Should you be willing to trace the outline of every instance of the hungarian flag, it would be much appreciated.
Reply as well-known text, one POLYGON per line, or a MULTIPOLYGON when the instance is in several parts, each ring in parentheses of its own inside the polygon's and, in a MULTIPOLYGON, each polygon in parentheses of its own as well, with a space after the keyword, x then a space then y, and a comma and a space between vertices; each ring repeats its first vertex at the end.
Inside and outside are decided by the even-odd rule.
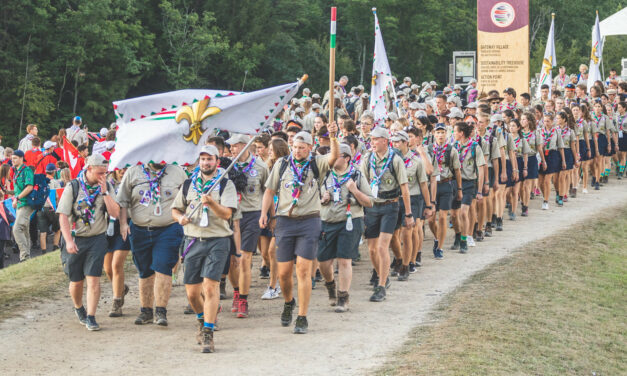
POLYGON ((80 161, 79 153, 76 147, 65 137, 63 139, 63 149, 64 161, 68 163, 72 178, 76 178, 82 168, 80 161))
POLYGON ((204 145, 207 138, 214 135, 216 129, 245 134, 255 134, 269 124, 297 92, 303 80, 292 83, 243 94, 228 93, 224 95, 214 90, 184 90, 113 102, 119 128, 116 134, 116 144, 115 151, 111 156, 109 167, 112 170, 149 162, 177 164, 181 165, 192 164, 196 161, 200 148, 204 145), (136 116, 152 106, 166 104, 159 111, 146 115, 136 116))

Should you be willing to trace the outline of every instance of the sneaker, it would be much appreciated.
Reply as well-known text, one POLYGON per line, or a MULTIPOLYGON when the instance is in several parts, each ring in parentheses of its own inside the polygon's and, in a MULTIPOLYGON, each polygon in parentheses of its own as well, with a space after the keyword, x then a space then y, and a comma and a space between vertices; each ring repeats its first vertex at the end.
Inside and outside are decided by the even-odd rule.
POLYGON ((572 198, 576 198, 577 196, 577 191, 578 191, 577 187, 573 187, 575 188, 572 188, 571 196, 572 198))
POLYGON ((375 269, 372 269, 372 273, 371 278, 369 284, 373 286, 376 285, 376 284, 378 280, 378 275, 375 269))
POLYGON ((582 193, 587 194, 588 194, 588 191, 585 187, 582 191, 582 193))
POLYGON ((373 294, 370 298, 369 300, 372 302, 382 302, 386 297, 386 289, 382 286, 377 286, 373 294))
POLYGON ((263 279, 269 279, 270 277, 270 272, 269 268, 264 265, 264 266, 261 267, 260 272, 260 278, 263 279))
POLYGON ((184 310, 183 313, 186 315, 195 314, 195 313, 190 304, 188 304, 184 310))
POLYGON ((232 304, 231 311, 232 312, 234 313, 238 311, 239 303, 239 291, 235 290, 234 289, 233 296, 233 300, 232 304))
POLYGON ((568 196, 566 195, 564 195, 562 200, 564 201, 562 202, 568 202, 568 196))
POLYGON ((220 281, 220 300, 222 300, 226 299, 226 281, 220 281))
POLYGON ((461 237, 461 233, 457 233, 456 235, 455 233, 455 239, 454 243, 451 247, 450 249, 452 250, 456 250, 459 249, 460 245, 461 237))
POLYGON ((334 279, 333 281, 325 283, 325 286, 328 292, 328 294, 329 302, 330 306, 336 306, 337 302, 337 299, 336 284, 334 279))
POLYGON ((560 197, 558 197, 557 205, 560 207, 563 207, 563 199, 560 197))
POLYGON ((600 185, 598 182, 594 184, 594 189, 596 190, 600 190, 600 185))
POLYGON ((312 290, 315 289, 316 283, 316 279, 313 277, 311 277, 312 290))
POLYGON ((279 293, 276 291, 278 290, 271 287, 269 285, 261 298, 263 300, 271 300, 275 299, 279 297, 279 293))
POLYGON ((239 299, 238 306, 238 311, 236 317, 239 318, 247 318, 248 316, 248 304, 247 299, 239 299))
POLYGON ((416 259, 414 263, 415 267, 420 267, 421 265, 421 253, 423 252, 419 251, 417 254, 416 259))
POLYGON ((546 201, 544 201, 541 208, 543 210, 548 210, 549 208, 548 202, 546 201))
POLYGON ((433 250, 433 252, 437 251, 437 250, 439 247, 439 241, 436 239, 434 239, 433 250))
POLYGON ((289 325, 292 321, 292 317, 293 311, 295 307, 295 300, 294 298, 289 302, 284 303, 284 307, 283 311, 281 315, 281 325, 285 327, 289 325))
POLYGON ((480 242, 484 240, 484 234, 482 230, 477 230, 474 238, 475 240, 480 242))
POLYGON ((82 325, 86 325, 87 323, 87 315, 86 310, 83 305, 79 308, 75 308, 75 313, 79 320, 79 321, 82 325))
POLYGON ((461 240, 460 244, 460 248, 459 249, 460 253, 465 254, 468 252, 468 245, 467 241, 461 240))
POLYGON ((397 277, 399 272, 400 266, 403 263, 395 258, 394 258, 392 263, 390 267, 391 271, 390 272, 390 276, 395 277, 397 277))
POLYGON ((387 277, 385 285, 386 290, 390 288, 391 286, 391 282, 389 277, 387 277))
POLYGON ((535 188, 535 195, 540 196, 542 194, 539 189, 540 188, 535 188))
POLYGON ((486 225, 485 233, 485 237, 492 237, 492 227, 490 222, 489 221, 486 225))
POLYGON ((122 315, 122 298, 114 298, 111 311, 109 313, 109 317, 121 317, 122 315))
POLYGON ((213 335, 214 335, 214 331, 212 330, 208 327, 203 327, 202 331, 202 335, 201 352, 204 353, 212 353, 215 351, 213 335))
POLYGON ((416 265, 412 262, 410 262, 409 265, 408 269, 410 274, 413 274, 417 272, 417 270, 416 265))
POLYGON ((503 220, 500 216, 498 219, 497 217, 496 231, 503 231, 503 220))
POLYGON ((349 296, 348 292, 338 291, 338 301, 334 311, 337 313, 341 313, 345 312, 349 310, 348 306, 349 300, 349 296))
POLYGON ((467 239, 467 245, 471 247, 475 247, 476 245, 474 240, 472 236, 468 236, 467 239))
POLYGON ((135 321, 135 325, 139 325, 148 324, 153 322, 153 309, 151 308, 141 308, 141 311, 135 321))
POLYGON ((510 212, 509 214, 509 218, 511 221, 515 221, 516 219, 516 214, 514 212, 510 212))
POLYGON ((438 249, 436 252, 435 259, 438 260, 442 260, 443 258, 443 251, 442 249, 438 249))
POLYGON ((407 281, 409 276, 409 267, 404 265, 401 265, 401 267, 399 271, 397 280, 400 281, 407 281))
POLYGON ((316 272, 315 277, 315 282, 322 282, 323 280, 322 276, 321 275, 319 268, 316 272))
POLYGON ((521 209, 521 216, 526 217, 528 216, 528 207, 523 205, 521 209))
POLYGON ((306 317, 307 316, 297 316, 296 322, 295 325, 293 332, 295 334, 306 334, 308 330, 308 323, 306 317))
POLYGON ((167 312, 166 308, 162 307, 156 307, 154 321, 154 323, 160 326, 168 326, 167 316, 167 312))
POLYGON ((87 316, 86 322, 86 326, 89 331, 98 331, 101 329, 99 325, 96 321, 94 316, 87 316))

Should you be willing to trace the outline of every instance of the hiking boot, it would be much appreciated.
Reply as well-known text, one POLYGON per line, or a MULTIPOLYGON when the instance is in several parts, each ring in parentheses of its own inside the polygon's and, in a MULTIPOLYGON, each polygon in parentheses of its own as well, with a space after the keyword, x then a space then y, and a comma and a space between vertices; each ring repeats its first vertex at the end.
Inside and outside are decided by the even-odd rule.
POLYGON ((436 252, 439 247, 439 241, 436 239, 434 239, 433 250, 434 254, 436 252))
POLYGON ((509 214, 509 218, 511 221, 515 221, 516 219, 516 214, 514 212, 510 212, 509 214))
POLYGON ((121 308, 124 305, 125 301, 125 297, 128 293, 130 290, 128 285, 126 284, 124 284, 124 288, 123 295, 121 299, 121 308))
POLYGON ((237 318, 247 318, 248 316, 248 304, 247 299, 241 299, 240 297, 238 305, 237 318))
POLYGON ((196 314, 195 313, 193 309, 189 303, 183 311, 184 315, 196 314))
POLYGON ((386 297, 386 289, 382 286, 377 286, 373 294, 370 298, 369 300, 372 302, 382 302, 386 297))
POLYGON ((571 196, 572 198, 576 198, 577 196, 577 191, 578 191, 577 187, 573 187, 575 188, 572 188, 571 196))
POLYGON ((85 308, 84 307, 84 306, 79 307, 81 308, 75 308, 75 313, 78 318, 79 322, 83 325, 86 325, 87 323, 87 313, 85 308))
POLYGON ((461 240, 460 243, 460 250, 459 248, 460 253, 465 254, 468 252, 468 244, 466 240, 461 240))
POLYGON ((597 181, 597 183, 593 184, 594 185, 594 189, 596 190, 600 190, 600 185, 597 181))
MULTIPOLYGON (((386 290, 387 289, 389 289, 391 285, 391 282, 389 277, 387 277, 385 285, 386 290)), ((379 285, 379 281, 377 279, 377 283, 376 281, 374 288, 375 286, 375 290, 379 285)))
POLYGON ((153 322, 153 309, 151 308, 141 308, 141 311, 139 315, 136 319, 134 323, 138 325, 148 324, 153 322))
POLYGON ((522 208, 521 216, 526 217, 528 216, 528 207, 523 205, 522 208))
POLYGON ((457 233, 456 235, 455 233, 455 239, 454 243, 451 247, 450 249, 452 250, 456 250, 459 249, 460 245, 461 237, 461 233, 457 233))
POLYGON ((490 222, 489 221, 486 225, 485 232, 485 237, 492 237, 492 226, 490 222))
POLYGON ((295 307, 295 300, 294 298, 289 302, 284 303, 284 307, 283 311, 281 315, 281 325, 285 327, 289 325, 292 321, 292 317, 293 311, 295 307))
POLYGON ((330 306, 336 306, 337 302, 336 284, 334 279, 333 281, 325 283, 325 286, 328 292, 330 306))
POLYGON ((416 259, 414 263, 415 267, 420 267, 421 265, 421 252, 420 250, 417 254, 416 259))
POLYGON ((443 258, 443 251, 442 249, 438 249, 436 252, 435 257, 436 260, 442 260, 443 258))
POLYGON ((394 277, 398 276, 399 271, 400 267, 401 261, 394 258, 394 259, 390 267, 391 270, 390 275, 390 276, 394 277))
POLYGON ((376 269, 372 269, 372 273, 371 278, 369 284, 374 286, 375 285, 377 284, 378 279, 378 275, 376 271, 376 269))
POLYGON ((269 279, 270 275, 269 267, 268 269, 265 265, 261 267, 260 272, 260 278, 263 279, 269 279))
POLYGON ((203 337, 204 319, 200 318, 202 319, 197 319, 197 322, 199 326, 199 328, 198 332, 196 336, 197 344, 199 345, 202 343, 203 337))
POLYGON ((234 289, 233 296, 233 300, 232 304, 231 311, 232 312, 234 313, 238 311, 239 303, 239 291, 235 290, 234 289))
POLYGON ((482 230, 477 230, 475 236, 475 240, 480 242, 484 240, 484 234, 482 230))
POLYGON ((123 299, 121 298, 114 298, 112 308, 110 312, 109 313, 109 317, 121 317, 122 315, 122 311, 123 299))
POLYGON ((557 205, 560 207, 563 207, 563 199, 560 197, 558 197, 557 205))
POLYGON ((502 217, 498 217, 500 218, 497 218, 496 231, 503 231, 503 221, 502 217))
POLYGON ((219 288, 220 294, 220 300, 222 300, 226 299, 226 281, 220 281, 220 290, 219 288))
POLYGON ((96 322, 95 317, 96 316, 87 316, 86 322, 86 326, 89 331, 98 331, 101 329, 98 323, 96 322))
POLYGON ((398 275, 397 281, 407 281, 409 276, 409 267, 404 265, 401 265, 398 275))
POLYGON ((316 269, 315 278, 315 282, 321 282, 323 279, 321 275, 319 268, 317 271, 316 269))
POLYGON ((494 229, 496 227, 497 219, 497 218, 496 214, 493 214, 491 220, 491 225, 494 229))
POLYGON ((408 268, 410 274, 413 274, 417 272, 417 270, 416 265, 412 262, 410 262, 408 268))
POLYGON ((337 304, 335 308, 335 312, 338 313, 342 313, 348 311, 349 296, 348 292, 338 291, 338 299, 337 304))
POLYGON ((208 327, 203 327, 202 330, 202 335, 201 352, 204 353, 212 353, 215 351, 213 335, 215 333, 208 327))
POLYGON ((160 326, 168 326, 167 315, 167 311, 165 307, 156 307, 155 314, 154 323, 160 326))
POLYGON ((296 322, 295 325, 293 332, 295 334, 306 334, 308 330, 308 323, 306 317, 307 316, 297 316, 296 322))

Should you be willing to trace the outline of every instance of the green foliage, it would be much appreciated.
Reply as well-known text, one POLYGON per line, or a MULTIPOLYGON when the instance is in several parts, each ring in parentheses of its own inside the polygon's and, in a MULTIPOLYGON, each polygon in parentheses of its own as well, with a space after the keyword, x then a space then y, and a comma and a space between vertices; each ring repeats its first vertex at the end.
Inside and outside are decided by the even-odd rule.
MULTIPOLYGON (((0 121, 0 129, 5 145, 15 145, 29 122, 38 123, 41 136, 47 137, 66 126, 75 114, 81 115, 92 131, 113 122, 111 102, 119 99, 184 88, 209 88, 250 91, 291 81, 306 73, 311 77, 306 86, 322 94, 328 87, 329 36, 330 6, 338 6, 338 46, 336 54, 336 76, 348 75, 350 85, 364 84, 368 90, 372 68, 373 30, 372 5, 376 6, 392 70, 397 77, 410 76, 416 81, 433 80, 446 83, 449 64, 454 50, 474 50, 476 46, 476 0, 379 0, 375 1, 357 0, 231 0, 4 0, 0 13, 0 99, 4 106, 4 115, 0 121)), ((590 51, 590 31, 597 6, 602 19, 625 6, 625 0, 608 0, 598 3, 581 0, 531 0, 531 23, 538 25, 531 44, 531 74, 540 68, 551 11, 556 12, 556 30, 558 63, 574 73, 580 63, 588 63, 590 51)), ((608 38, 604 56, 606 73, 610 66, 617 67, 627 46, 625 37, 608 38)))

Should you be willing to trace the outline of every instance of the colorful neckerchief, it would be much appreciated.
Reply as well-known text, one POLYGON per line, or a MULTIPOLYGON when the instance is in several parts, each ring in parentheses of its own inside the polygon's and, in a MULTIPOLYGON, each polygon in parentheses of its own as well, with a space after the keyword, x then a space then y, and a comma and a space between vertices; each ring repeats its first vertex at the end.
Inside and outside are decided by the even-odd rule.
POLYGON ((595 112, 592 112, 592 117, 594 120, 597 127, 599 126, 600 122, 603 118, 604 115, 602 114, 601 116, 597 116, 595 112))
POLYGON ((85 177, 85 171, 84 170, 79 173, 77 179, 80 188, 84 194, 83 198, 77 201, 78 206, 80 207, 82 203, 85 203, 85 207, 81 216, 81 220, 82 220, 84 224, 89 226, 94 220, 95 206, 95 202, 98 196, 101 192, 101 188, 99 184, 95 189, 87 184, 85 177))
POLYGON ((434 156, 437 162, 440 173, 442 172, 442 164, 444 160, 445 156, 445 152, 447 149, 449 144, 448 143, 444 144, 441 148, 437 143, 433 143, 433 148, 434 156))
POLYGON ((459 156, 460 164, 464 162, 469 152, 472 148, 474 141, 470 140, 465 144, 467 145, 462 145, 458 142, 455 142, 454 146, 457 150, 459 152, 459 156), (462 150, 465 150, 463 154, 462 155, 462 150))
POLYGON ((583 124, 584 120, 582 116, 578 121, 577 119, 577 123, 576 123, 579 128, 583 128, 584 126, 583 124))
POLYGON ((566 127, 566 128, 561 129, 562 138, 564 139, 565 138, 570 135, 570 128, 566 127))
POLYGON ((341 201, 341 188, 351 177, 354 171, 354 167, 350 164, 349 171, 344 174, 338 180, 338 176, 336 173, 332 168, 331 173, 331 175, 334 188, 334 192, 338 191, 338 201, 341 201))
POLYGON ((248 173, 254 166, 256 159, 254 155, 251 160, 247 165, 246 162, 240 163, 236 163, 234 164, 234 168, 238 171, 242 172, 244 174, 248 173))
POLYGON ((195 192, 197 192, 198 196, 207 194, 218 181, 219 183, 222 173, 218 173, 211 179, 204 183, 202 181, 201 173, 199 169, 193 173, 191 177, 191 181, 193 184, 193 188, 195 192))
POLYGON ((388 150, 388 157, 385 158, 384 164, 380 171, 380 174, 377 175, 376 170, 376 152, 372 151, 370 158, 370 165, 372 172, 373 180, 372 178, 371 186, 379 186, 381 179, 385 172, 388 168, 393 158, 392 150, 388 150))
POLYGON ((535 133, 533 132, 525 133, 523 130, 523 136, 531 146, 532 142, 531 144, 531 139, 534 139, 535 137, 535 133))
POLYGON ((516 137, 515 139, 514 137, 514 142, 516 151, 518 152, 519 147, 522 141, 522 138, 518 137, 516 137))
POLYGON ((298 202, 302 188, 301 188, 304 184, 310 163, 312 158, 311 155, 303 162, 299 162, 294 160, 292 153, 289 157, 289 161, 293 176, 292 188, 293 206, 295 206, 298 202))
POLYGON ((18 179, 25 170, 26 166, 23 164, 22 163, 21 168, 15 169, 15 166, 14 169, 14 176, 13 180, 14 184, 16 183, 18 179))
POLYGON ((619 129, 619 131, 623 131, 623 124, 624 120, 627 116, 627 113, 626 113, 622 116, 619 115, 621 114, 617 114, 617 125, 619 129))
POLYGON ((489 128, 486 128, 485 135, 484 134, 483 139, 487 142, 488 142, 494 130, 495 129, 491 127, 487 127, 489 128))
POLYGON ((411 150, 410 149, 411 155, 407 158, 403 158, 404 162, 406 168, 410 167, 409 164, 413 156, 418 156, 417 153, 411 150))
POLYGON ((559 86, 563 87, 566 81, 566 75, 562 76, 558 75, 557 80, 558 86, 559 86))
POLYGON ((161 170, 157 172, 156 176, 152 179, 149 169, 144 165, 142 165, 142 169, 148 181, 150 190, 147 193, 148 198, 151 199, 152 203, 156 205, 160 200, 160 181, 166 169, 165 166, 161 170))
POLYGON ((546 129, 543 130, 544 144, 545 150, 548 150, 548 146, 551 140, 555 133, 555 127, 551 128, 552 129, 548 133, 546 129))
POLYGON ((370 139, 367 139, 362 136, 359 136, 359 140, 364 144, 367 150, 370 150, 371 148, 370 139))
POLYGON ((515 102, 510 103, 504 102, 501 104, 500 109, 502 111, 504 111, 504 106, 506 111, 508 109, 511 110, 515 110, 518 106, 518 104, 516 100, 513 101, 515 102))
POLYGON ((353 159, 351 163, 351 165, 355 166, 355 167, 359 166, 361 157, 362 155, 361 153, 357 153, 353 159))

